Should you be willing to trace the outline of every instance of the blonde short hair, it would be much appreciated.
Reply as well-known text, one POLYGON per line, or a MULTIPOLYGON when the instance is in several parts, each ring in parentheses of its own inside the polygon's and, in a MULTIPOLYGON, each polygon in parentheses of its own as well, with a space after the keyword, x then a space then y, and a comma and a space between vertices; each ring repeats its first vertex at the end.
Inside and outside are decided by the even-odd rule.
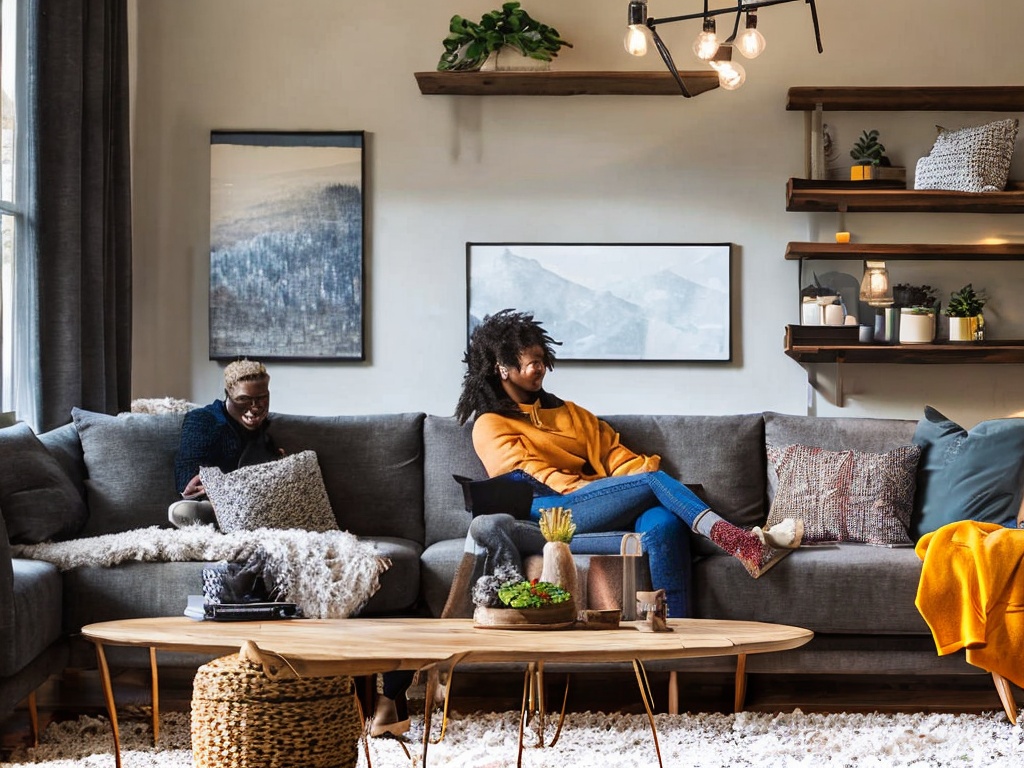
POLYGON ((231 363, 226 366, 224 372, 224 378, 225 388, 229 390, 233 388, 235 384, 241 381, 264 380, 269 381, 270 377, 265 367, 262 363, 246 359, 242 359, 231 363))

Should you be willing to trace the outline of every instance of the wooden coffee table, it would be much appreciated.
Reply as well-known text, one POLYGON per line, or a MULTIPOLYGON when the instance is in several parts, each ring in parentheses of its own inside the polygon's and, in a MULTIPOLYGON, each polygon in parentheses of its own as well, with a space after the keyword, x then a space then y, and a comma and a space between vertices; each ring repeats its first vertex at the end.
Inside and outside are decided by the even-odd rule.
MULTIPOLYGON (((738 657, 738 670, 745 668, 746 654, 782 651, 802 646, 814 636, 811 631, 796 627, 756 622, 672 618, 668 623, 674 632, 656 633, 637 631, 635 622, 625 622, 616 630, 532 630, 476 629, 471 619, 391 618, 387 619, 289 620, 262 622, 227 622, 197 621, 182 617, 160 617, 103 622, 84 627, 81 634, 95 644, 115 746, 116 765, 120 768, 120 743, 115 704, 104 646, 137 646, 150 648, 152 681, 154 740, 158 735, 158 685, 156 651, 169 651, 225 654, 237 651, 248 640, 264 651, 280 655, 298 675, 364 675, 399 670, 430 670, 466 662, 527 662, 542 671, 544 662, 579 663, 633 662, 651 726, 660 765, 661 758, 643 661, 734 655, 738 657)), ((426 686, 423 762, 425 763, 433 704, 433 685, 426 686)), ((520 756, 523 748, 520 724, 520 756)))

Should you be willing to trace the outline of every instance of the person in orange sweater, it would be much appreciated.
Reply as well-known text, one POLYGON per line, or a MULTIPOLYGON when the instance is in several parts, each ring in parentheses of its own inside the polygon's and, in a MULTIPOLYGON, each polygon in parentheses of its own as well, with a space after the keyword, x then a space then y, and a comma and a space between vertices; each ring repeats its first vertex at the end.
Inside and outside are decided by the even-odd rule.
MULTIPOLYGON (((473 331, 464 361, 467 367, 455 415, 461 424, 476 416, 472 434, 474 447, 489 476, 509 475, 529 481, 534 489, 531 517, 539 521, 539 509, 555 505, 571 509, 578 533, 631 529, 643 533, 654 586, 666 590, 670 615, 684 617, 690 614, 688 581, 690 569, 687 527, 696 531, 739 560, 754 579, 760 576, 800 543, 802 530, 796 521, 769 531, 744 530, 721 518, 682 483, 660 470, 660 456, 639 454, 622 444, 612 426, 573 402, 562 400, 543 389, 544 377, 555 366, 554 341, 531 314, 508 309, 489 316, 473 331)), ((521 564, 520 555, 539 551, 544 544, 535 523, 518 523, 509 515, 478 515, 471 525, 460 575, 470 582, 502 563, 521 564)), ((462 584, 454 586, 445 614, 465 613, 462 584)))

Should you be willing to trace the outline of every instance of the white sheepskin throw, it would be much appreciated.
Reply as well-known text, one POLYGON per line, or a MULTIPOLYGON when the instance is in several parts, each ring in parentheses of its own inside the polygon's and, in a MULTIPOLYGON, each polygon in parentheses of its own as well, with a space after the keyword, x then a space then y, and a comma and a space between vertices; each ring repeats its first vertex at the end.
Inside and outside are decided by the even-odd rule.
POLYGON ((246 562, 250 559, 263 565, 281 591, 284 600, 296 603, 308 618, 344 618, 356 613, 379 588, 380 575, 392 564, 374 546, 345 531, 312 532, 294 529, 260 529, 223 534, 211 526, 196 525, 180 529, 149 528, 61 542, 11 546, 14 556, 49 561, 63 571, 83 566, 113 566, 127 562, 246 562))
POLYGON ((197 404, 183 399, 168 397, 159 398, 143 398, 132 400, 130 407, 132 413, 152 414, 175 413, 185 413, 191 410, 201 407, 197 404))

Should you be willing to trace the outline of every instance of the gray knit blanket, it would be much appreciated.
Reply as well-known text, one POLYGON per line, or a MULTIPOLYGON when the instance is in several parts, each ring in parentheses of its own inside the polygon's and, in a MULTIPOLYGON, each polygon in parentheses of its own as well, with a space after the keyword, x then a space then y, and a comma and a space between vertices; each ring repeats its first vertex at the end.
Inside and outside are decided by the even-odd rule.
POLYGON ((84 566, 112 566, 129 562, 217 562, 259 563, 280 591, 281 599, 296 603, 306 616, 313 618, 343 618, 355 614, 379 588, 381 575, 392 564, 373 545, 345 531, 312 532, 300 530, 261 529, 221 534, 213 525, 197 525, 180 529, 148 528, 67 541, 12 546, 13 556, 49 561, 63 571, 84 566))

